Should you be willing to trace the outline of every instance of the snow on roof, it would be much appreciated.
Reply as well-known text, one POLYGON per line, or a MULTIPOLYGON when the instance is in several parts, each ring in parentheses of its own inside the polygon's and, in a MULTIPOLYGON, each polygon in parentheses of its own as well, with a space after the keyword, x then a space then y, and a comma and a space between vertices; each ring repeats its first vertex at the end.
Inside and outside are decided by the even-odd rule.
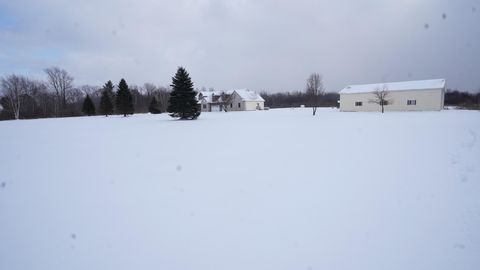
POLYGON ((341 94, 366 93, 373 92, 377 90, 383 90, 384 88, 388 91, 399 91, 418 90, 422 90, 441 89, 445 88, 445 79, 436 79, 434 80, 428 80, 410 81, 400 82, 382 83, 372 84, 354 85, 350 85, 346 87, 339 92, 341 94))
POLYGON ((265 101, 259 94, 254 91, 247 89, 234 89, 236 90, 232 90, 226 91, 226 93, 233 94, 233 92, 235 92, 245 101, 250 101, 263 102, 265 101))
MULTIPOLYGON (((220 97, 224 94, 229 95, 233 94, 235 92, 243 99, 241 100, 247 101, 264 102, 264 100, 259 94, 254 91, 247 89, 234 89, 236 90, 218 91, 204 91, 198 92, 197 99, 199 99, 199 103, 202 100, 206 101, 208 103, 212 103, 213 101, 213 96, 220 96, 220 97), (202 99, 201 100, 200 98, 200 94, 202 95, 202 99)), ((223 102, 222 98, 221 98, 216 102, 223 102)))
POLYGON ((205 100, 207 102, 211 102, 212 98, 212 92, 205 91, 201 91, 200 93, 199 91, 197 97, 200 101, 200 96, 202 96, 202 100, 205 100))
POLYGON ((203 95, 204 96, 212 96, 212 94, 215 95, 221 95, 222 93, 222 91, 199 91, 198 93, 203 95))
MULTIPOLYGON (((199 93, 198 91, 197 99, 199 99, 201 101, 199 97, 200 97, 200 93, 202 96, 202 100, 204 100, 208 103, 212 103, 213 101, 213 96, 222 96, 222 91, 200 91, 199 93)), ((222 99, 218 100, 221 101, 221 100, 222 99)))

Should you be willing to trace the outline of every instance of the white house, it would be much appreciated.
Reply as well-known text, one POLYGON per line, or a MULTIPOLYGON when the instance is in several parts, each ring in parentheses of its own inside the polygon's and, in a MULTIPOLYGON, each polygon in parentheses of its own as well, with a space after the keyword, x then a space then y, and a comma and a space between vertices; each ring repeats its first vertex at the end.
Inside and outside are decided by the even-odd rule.
POLYGON ((201 107, 202 112, 210 112, 226 110, 229 111, 247 111, 264 110, 264 100, 259 94, 254 91, 247 89, 236 89, 238 90, 220 91, 204 91, 199 93, 198 96, 199 103, 201 107))
POLYGON ((228 101, 230 96, 224 92, 214 91, 203 91, 198 93, 198 101, 201 107, 201 111, 204 112, 218 112, 224 110, 224 107, 228 101))
POLYGON ((371 84, 357 85, 351 85, 346 87, 339 92, 340 96, 340 111, 381 111, 381 106, 373 102, 376 98, 374 94, 377 91, 386 91, 388 103, 384 107, 386 111, 435 111, 442 110, 444 105, 444 99, 446 83, 445 79, 438 79, 434 80, 427 80, 399 82, 371 84))
POLYGON ((248 111, 263 110, 265 101, 259 94, 254 91, 247 89, 240 89, 236 90, 225 91, 232 94, 229 101, 230 111, 248 111))

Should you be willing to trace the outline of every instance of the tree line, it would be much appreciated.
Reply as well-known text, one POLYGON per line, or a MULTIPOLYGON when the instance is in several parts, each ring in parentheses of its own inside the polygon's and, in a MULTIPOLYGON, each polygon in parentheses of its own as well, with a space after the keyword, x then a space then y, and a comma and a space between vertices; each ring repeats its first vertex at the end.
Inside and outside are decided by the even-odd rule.
POLYGON ((476 93, 472 93, 463 91, 455 90, 448 90, 445 94, 445 106, 454 106, 467 109, 475 109, 479 110, 480 108, 480 90, 476 93))
POLYGON ((312 108, 312 114, 315 115, 318 107, 338 107, 339 93, 334 93, 326 92, 323 81, 323 77, 318 73, 312 73, 306 80, 305 92, 299 91, 274 93, 262 92, 261 95, 265 101, 265 106, 271 108, 277 108, 298 107, 303 106, 312 108))
MULTIPOLYGON (((263 99, 264 97, 266 107, 274 108, 278 108, 299 107, 303 105, 310 107, 312 106, 312 99, 311 94, 304 91, 294 91, 292 92, 284 92, 274 93, 262 92, 261 95, 263 99)), ((336 93, 327 92, 317 96, 315 101, 318 107, 338 107, 339 94, 336 93)))
POLYGON ((11 119, 22 119, 77 116, 84 115, 92 116, 97 114, 108 116, 114 114, 126 116, 139 112, 161 113, 168 112, 171 117, 181 119, 196 119, 200 114, 200 109, 196 97, 197 91, 195 91, 189 74, 183 67, 179 67, 175 75, 172 79, 171 90, 163 87, 158 87, 148 82, 142 87, 129 87, 126 80, 122 78, 116 87, 109 79, 102 87, 83 86, 77 89, 73 85, 73 77, 64 70, 57 67, 45 69, 48 81, 35 80, 25 76, 13 74, 0 79, 0 89, 3 94, 0 98, 0 120, 11 119))
POLYGON ((57 67, 45 68, 46 80, 40 80, 21 75, 13 74, 5 76, 0 79, 0 120, 15 119, 27 119, 76 116, 100 114, 108 115, 113 114, 130 114, 134 112, 141 113, 151 112, 156 113, 166 112, 170 93, 170 89, 162 86, 156 86, 151 83, 146 83, 142 86, 128 86, 123 78, 116 87, 110 80, 102 87, 83 85, 77 88, 73 84, 74 78, 65 70, 57 67), (108 106, 108 102, 112 104, 111 109, 103 107, 108 106), (117 101, 117 94, 121 95, 117 101), (121 109, 131 106, 127 109, 121 109))

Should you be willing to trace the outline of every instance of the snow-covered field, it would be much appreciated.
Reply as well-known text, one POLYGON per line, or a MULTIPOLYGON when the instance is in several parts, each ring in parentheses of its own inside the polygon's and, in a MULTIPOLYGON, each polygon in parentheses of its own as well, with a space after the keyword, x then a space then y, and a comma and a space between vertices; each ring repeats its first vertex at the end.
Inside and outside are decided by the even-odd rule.
POLYGON ((480 113, 476 111, 458 111, 395 113, 343 113, 330 109, 319 110, 315 118, 308 109, 284 109, 256 112, 203 113, 197 121, 176 121, 165 115, 136 115, 132 117, 94 117, 0 122, 0 270, 30 269, 163 269, 167 270, 232 269, 244 270, 359 269, 480 269, 480 113))

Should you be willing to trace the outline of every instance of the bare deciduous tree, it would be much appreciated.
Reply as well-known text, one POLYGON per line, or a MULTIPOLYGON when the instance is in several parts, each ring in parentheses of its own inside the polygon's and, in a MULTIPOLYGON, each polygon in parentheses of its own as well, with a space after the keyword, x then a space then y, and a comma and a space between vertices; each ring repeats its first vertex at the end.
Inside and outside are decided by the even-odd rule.
POLYGON ((168 88, 164 87, 158 87, 155 93, 155 96, 157 100, 158 107, 161 113, 162 112, 166 112, 168 105, 170 94, 170 92, 168 88))
POLYGON ((22 76, 17 75, 13 74, 1 79, 1 85, 2 91, 7 98, 9 107, 12 111, 16 120, 20 119, 20 111, 22 103, 22 95, 26 94, 27 88, 27 83, 28 79, 22 76))
POLYGON ((323 79, 321 75, 317 73, 312 73, 307 80, 306 92, 308 97, 309 103, 308 105, 312 107, 313 113, 314 116, 316 113, 319 101, 319 96, 324 94, 325 90, 323 84, 323 79))
POLYGON ((378 88, 373 92, 374 98, 368 101, 371 103, 377 104, 381 106, 381 112, 384 113, 384 106, 388 105, 393 103, 393 100, 389 99, 389 94, 387 85, 384 85, 382 89, 378 89, 378 88))
POLYGON ((150 83, 145 83, 143 87, 146 93, 149 98, 152 97, 157 90, 157 88, 154 84, 150 83))
POLYGON ((60 110, 63 113, 66 108, 67 100, 67 91, 71 90, 73 86, 73 77, 68 74, 66 70, 56 67, 53 67, 45 69, 48 79, 50 86, 55 93, 57 98, 57 102, 56 115, 58 116, 60 110))
POLYGON ((84 91, 80 89, 76 88, 72 88, 71 90, 66 93, 66 100, 68 104, 78 103, 78 104, 82 103, 84 98, 86 95, 84 91))
POLYGON ((97 86, 87 85, 81 85, 79 89, 83 92, 85 96, 88 95, 93 98, 99 98, 101 93, 102 92, 98 90, 101 88, 97 86))
POLYGON ((26 86, 24 98, 22 101, 23 104, 21 113, 23 113, 23 117, 31 118, 36 116, 40 114, 42 110, 41 111, 42 102, 41 95, 47 92, 46 85, 41 81, 36 80, 29 78, 25 78, 26 86))

